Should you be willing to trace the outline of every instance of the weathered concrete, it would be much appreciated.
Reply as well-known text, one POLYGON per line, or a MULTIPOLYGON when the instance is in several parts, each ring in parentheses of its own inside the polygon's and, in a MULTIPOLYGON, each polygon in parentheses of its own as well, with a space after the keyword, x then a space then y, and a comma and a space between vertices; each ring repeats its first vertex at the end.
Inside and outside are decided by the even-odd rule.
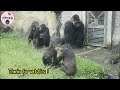
POLYGON ((120 42, 120 11, 113 11, 113 14, 112 21, 113 19, 112 23, 113 21, 112 26, 112 47, 113 47, 119 44, 120 42))
POLYGON ((112 11, 107 11, 106 18, 106 29, 105 34, 106 32, 105 36, 105 40, 104 41, 106 47, 107 45, 107 48, 111 49, 111 45, 112 39, 111 41, 112 37, 111 39, 112 31, 112 11))
POLYGON ((56 22, 57 22, 56 18, 56 14, 54 12, 48 11, 10 11, 14 14, 15 18, 15 22, 10 26, 14 29, 17 30, 23 29, 23 32, 26 33, 28 32, 29 28, 31 25, 33 21, 36 21, 40 23, 38 24, 42 24, 42 23, 46 24, 46 25, 50 30, 50 35, 52 35, 56 30, 56 22))

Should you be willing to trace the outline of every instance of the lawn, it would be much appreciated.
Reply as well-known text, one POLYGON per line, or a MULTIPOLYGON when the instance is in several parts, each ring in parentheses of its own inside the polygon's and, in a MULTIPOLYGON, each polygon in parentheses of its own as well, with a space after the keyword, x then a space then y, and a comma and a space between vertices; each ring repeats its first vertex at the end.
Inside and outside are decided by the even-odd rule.
MULTIPOLYGON (((25 41, 20 40, 17 33, 9 33, 7 34, 2 34, 0 37, 0 78, 5 79, 104 79, 107 77, 104 73, 106 69, 100 65, 95 63, 90 60, 83 58, 82 58, 78 56, 76 58, 77 70, 77 74, 76 72, 75 76, 66 76, 66 74, 59 69, 61 68, 56 68, 52 67, 51 69, 47 69, 50 67, 44 67, 43 63, 42 62, 42 54, 44 53, 39 51, 41 50, 37 50, 35 49, 25 41), (15 71, 16 69, 17 71, 17 72, 15 71)), ((47 48, 43 48, 43 50, 45 49, 47 48)))

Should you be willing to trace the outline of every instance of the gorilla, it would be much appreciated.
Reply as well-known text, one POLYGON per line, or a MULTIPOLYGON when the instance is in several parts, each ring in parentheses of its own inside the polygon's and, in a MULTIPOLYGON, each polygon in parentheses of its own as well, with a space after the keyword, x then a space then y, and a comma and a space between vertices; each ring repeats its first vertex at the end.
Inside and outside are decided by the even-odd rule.
POLYGON ((54 65, 56 63, 57 57, 57 52, 55 48, 54 46, 53 48, 52 44, 45 52, 43 55, 42 60, 43 60, 43 64, 46 65, 54 65))
POLYGON ((31 25, 30 29, 30 33, 28 37, 28 41, 30 44, 33 39, 34 34, 37 29, 36 25, 31 25))
POLYGON ((49 46, 50 40, 49 30, 46 26, 45 24, 41 24, 38 29, 34 32, 33 39, 33 46, 36 48, 40 47, 44 45, 47 47, 49 46))
POLYGON ((39 44, 43 42, 40 41, 40 34, 41 32, 38 27, 33 34, 33 46, 38 49, 40 46, 43 46, 39 44))
POLYGON ((40 42, 40 46, 43 45, 45 45, 47 48, 49 46, 50 40, 49 28, 48 27, 47 28, 45 24, 41 24, 39 28, 40 34, 39 38, 40 42))
POLYGON ((72 48, 70 44, 64 44, 63 46, 62 44, 61 54, 57 59, 56 63, 57 61, 57 63, 55 64, 60 65, 62 71, 66 73, 66 75, 73 76, 76 72, 77 68, 76 67, 76 61, 74 53, 72 50, 72 48), (63 61, 63 63, 59 64, 62 59, 63 61))
POLYGON ((77 48, 82 47, 83 47, 84 39, 84 25, 77 14, 76 14, 72 16, 71 20, 70 20, 65 23, 64 34, 64 38, 62 38, 62 45, 66 43, 68 43, 72 46, 79 47, 77 48))

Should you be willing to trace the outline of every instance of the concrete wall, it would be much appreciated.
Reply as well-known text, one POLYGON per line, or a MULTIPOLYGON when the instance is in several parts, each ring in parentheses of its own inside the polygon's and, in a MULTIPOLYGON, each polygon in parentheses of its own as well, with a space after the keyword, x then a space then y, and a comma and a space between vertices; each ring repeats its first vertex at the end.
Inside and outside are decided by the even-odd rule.
POLYGON ((113 11, 113 16, 112 21, 113 19, 112 23, 113 21, 112 28, 112 45, 113 47, 119 44, 120 42, 120 11, 113 11))
POLYGON ((106 14, 106 26, 105 30, 106 28, 105 34, 105 38, 104 42, 106 47, 111 48, 111 44, 112 40, 111 42, 112 36, 111 38, 112 32, 112 11, 107 11, 106 14))
POLYGON ((54 12, 48 11, 12 11, 12 12, 15 16, 15 23, 12 24, 14 25, 10 25, 16 30, 23 28, 23 32, 26 33, 28 32, 29 28, 31 25, 33 21, 35 21, 39 22, 39 24, 43 23, 47 25, 46 26, 50 29, 50 35, 52 35, 56 30, 56 21, 57 23, 56 18, 56 14, 54 12))

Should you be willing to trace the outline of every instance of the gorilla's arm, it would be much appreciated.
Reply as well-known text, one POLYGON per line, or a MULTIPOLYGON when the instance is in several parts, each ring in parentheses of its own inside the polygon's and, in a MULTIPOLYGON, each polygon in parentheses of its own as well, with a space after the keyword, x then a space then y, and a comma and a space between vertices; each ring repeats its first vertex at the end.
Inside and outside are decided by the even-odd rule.
POLYGON ((72 30, 72 23, 69 21, 68 20, 65 24, 64 33, 65 37, 66 35, 70 35, 73 31, 72 30))
POLYGON ((45 33, 48 37, 49 33, 49 28, 46 27, 46 32, 45 33))
POLYGON ((64 53, 62 51, 62 53, 57 59, 56 64, 58 65, 60 62, 64 57, 64 53))
POLYGON ((78 46, 82 46, 84 42, 84 25, 81 21, 81 26, 78 31, 77 33, 76 31, 76 36, 78 36, 78 38, 76 38, 76 45, 78 46))

